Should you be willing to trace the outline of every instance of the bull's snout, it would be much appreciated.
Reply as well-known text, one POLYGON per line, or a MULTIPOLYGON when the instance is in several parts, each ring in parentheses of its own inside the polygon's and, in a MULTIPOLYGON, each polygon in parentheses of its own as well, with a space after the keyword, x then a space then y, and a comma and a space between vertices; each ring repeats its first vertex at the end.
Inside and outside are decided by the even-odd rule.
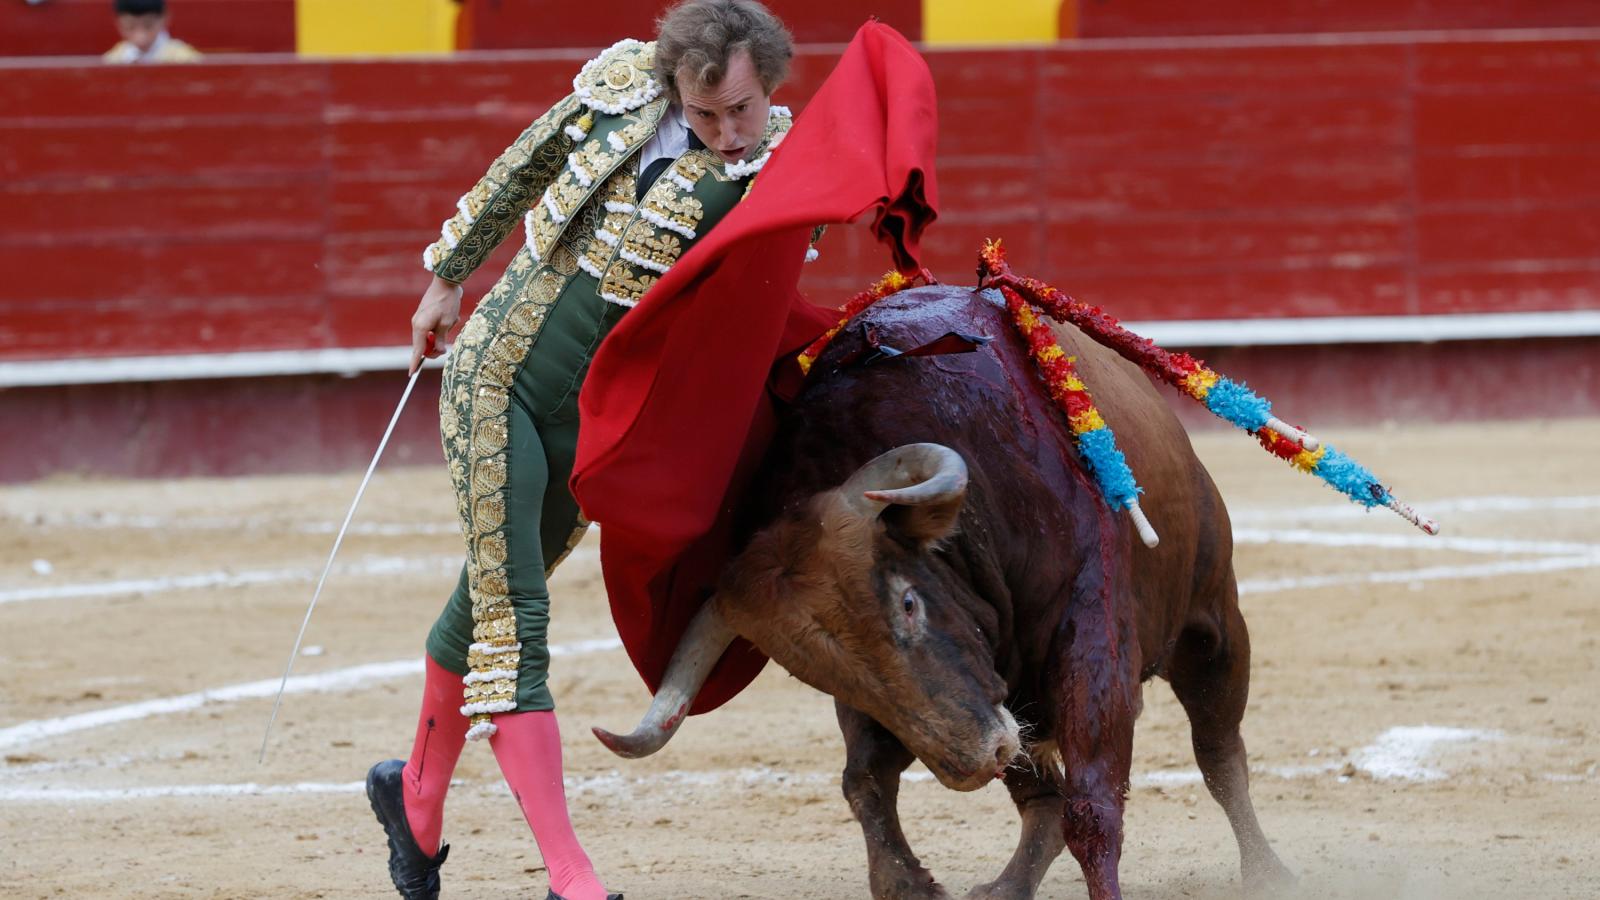
POLYGON ((994 779, 1002 778, 1006 769, 1014 762, 1022 751, 1019 727, 1015 719, 1003 705, 998 705, 997 709, 1001 720, 1001 725, 994 753, 995 763, 994 779))
POLYGON ((965 791, 976 790, 1003 776, 1005 770, 1013 764, 1021 751, 1021 740, 1018 726, 1014 718, 1003 705, 997 705, 995 719, 976 746, 967 748, 970 752, 946 757, 944 762, 936 763, 924 760, 942 784, 954 790, 965 791))

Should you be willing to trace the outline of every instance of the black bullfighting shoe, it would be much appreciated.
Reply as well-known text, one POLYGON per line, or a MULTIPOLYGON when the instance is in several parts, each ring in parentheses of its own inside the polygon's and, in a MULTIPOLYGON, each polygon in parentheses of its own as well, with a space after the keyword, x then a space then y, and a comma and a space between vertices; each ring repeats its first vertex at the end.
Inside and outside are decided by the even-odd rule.
POLYGON ((437 856, 430 858, 420 850, 411 832, 404 807, 402 774, 405 763, 397 758, 377 763, 369 771, 366 781, 366 791, 372 810, 385 829, 389 851, 389 871, 393 882, 400 895, 408 900, 437 900, 440 892, 439 869, 446 859, 449 848, 446 843, 440 846, 437 856))
MULTIPOLYGON (((566 900, 552 890, 548 892, 546 900, 566 900)), ((608 893, 607 900, 624 900, 624 895, 621 893, 608 893)))

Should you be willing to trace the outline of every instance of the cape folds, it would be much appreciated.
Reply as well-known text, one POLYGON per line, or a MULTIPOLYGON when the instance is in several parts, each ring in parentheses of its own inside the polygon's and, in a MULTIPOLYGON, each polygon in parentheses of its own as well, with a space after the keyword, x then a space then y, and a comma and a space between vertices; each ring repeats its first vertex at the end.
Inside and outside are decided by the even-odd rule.
MULTIPOLYGON (((750 194, 656 283, 602 344, 580 396, 581 428, 572 488, 587 517, 601 525, 602 563, 614 620, 631 660, 654 692, 683 630, 710 592, 732 546, 730 516, 770 440, 776 417, 765 386, 774 362, 799 350, 836 323, 836 312, 810 305, 796 287, 814 226, 849 222, 875 209, 872 227, 902 272, 917 270, 921 232, 935 217, 936 96, 928 66, 903 36, 873 20, 862 27, 756 180, 750 194)), ((709 711, 738 693, 760 671, 766 657, 740 640, 725 655, 697 698, 693 712, 709 711)))

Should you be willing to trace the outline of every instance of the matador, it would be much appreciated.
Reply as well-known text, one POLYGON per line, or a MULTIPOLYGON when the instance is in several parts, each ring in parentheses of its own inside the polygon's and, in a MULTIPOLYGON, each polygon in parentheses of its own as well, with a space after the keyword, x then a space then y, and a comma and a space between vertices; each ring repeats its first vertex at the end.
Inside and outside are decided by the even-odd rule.
POLYGON ((596 900, 608 896, 572 831, 563 790, 559 735, 547 682, 550 597, 545 580, 579 540, 588 526, 568 488, 577 445, 579 392, 599 343, 662 274, 739 202, 791 124, 790 112, 769 102, 786 75, 793 42, 781 22, 755 0, 685 0, 661 18, 657 42, 620 41, 581 68, 568 95, 526 129, 464 196, 421 261, 435 278, 413 319, 414 368, 430 335, 442 340, 456 319, 463 282, 513 233, 522 241, 510 265, 463 326, 446 362, 440 397, 441 436, 468 553, 458 584, 428 635, 424 697, 411 758, 381 762, 368 773, 367 794, 389 838, 391 878, 404 897, 435 897, 448 847, 441 844, 444 796, 465 740, 486 737, 533 831, 547 865, 553 898, 596 900))

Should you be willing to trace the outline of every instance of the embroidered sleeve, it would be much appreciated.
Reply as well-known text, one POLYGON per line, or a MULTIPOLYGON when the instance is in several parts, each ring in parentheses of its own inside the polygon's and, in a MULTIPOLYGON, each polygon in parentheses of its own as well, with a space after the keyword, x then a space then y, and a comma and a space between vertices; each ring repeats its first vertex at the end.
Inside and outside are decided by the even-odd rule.
POLYGON ((456 284, 465 281, 522 220, 530 205, 558 175, 576 141, 583 139, 592 125, 592 114, 575 95, 569 95, 536 120, 497 158, 480 181, 457 201, 457 213, 443 223, 440 239, 427 247, 422 255, 424 268, 456 284))

